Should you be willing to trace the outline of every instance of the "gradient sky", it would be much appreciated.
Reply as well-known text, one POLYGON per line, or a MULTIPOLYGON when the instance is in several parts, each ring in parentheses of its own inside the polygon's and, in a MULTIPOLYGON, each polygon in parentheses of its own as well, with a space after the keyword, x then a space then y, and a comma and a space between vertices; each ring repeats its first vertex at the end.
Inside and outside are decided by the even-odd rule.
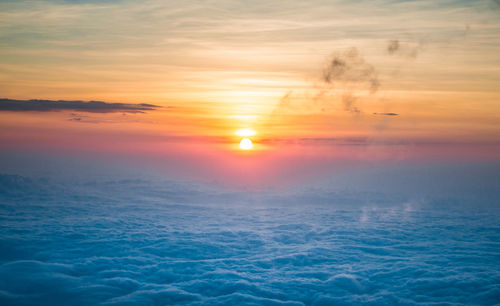
POLYGON ((372 1, 366 2, 334 1, 0 1, 0 98, 17 99, 74 100, 156 105, 153 110, 134 112, 120 110, 106 111, 68 108, 56 111, 10 110, 0 109, 0 140, 3 152, 40 151, 56 154, 103 154, 109 157, 128 156, 159 166, 169 173, 203 179, 254 181, 274 181, 294 176, 307 179, 347 163, 401 161, 498 161, 500 156, 500 8, 499 1, 372 1), (252 128, 257 132, 254 151, 242 152, 237 146, 241 138, 233 133, 240 128, 252 128), (342 63, 342 72, 336 64, 342 63))

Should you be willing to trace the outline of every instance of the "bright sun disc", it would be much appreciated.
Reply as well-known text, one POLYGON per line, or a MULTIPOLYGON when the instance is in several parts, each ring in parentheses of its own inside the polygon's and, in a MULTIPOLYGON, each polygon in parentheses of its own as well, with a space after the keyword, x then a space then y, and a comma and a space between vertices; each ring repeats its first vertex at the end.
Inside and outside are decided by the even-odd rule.
POLYGON ((247 138, 243 138, 245 139, 242 139, 239 145, 240 149, 247 150, 249 150, 253 148, 253 144, 251 140, 247 138))

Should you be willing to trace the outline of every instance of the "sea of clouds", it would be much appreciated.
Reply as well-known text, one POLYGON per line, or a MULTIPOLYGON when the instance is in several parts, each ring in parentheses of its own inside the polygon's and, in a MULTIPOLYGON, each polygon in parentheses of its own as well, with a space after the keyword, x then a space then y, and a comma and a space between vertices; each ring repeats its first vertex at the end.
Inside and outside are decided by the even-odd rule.
POLYGON ((181 304, 236 305, 278 305, 437 304, 498 304, 500 300, 500 212, 490 205, 482 207, 450 197, 407 197, 390 193, 314 190, 291 193, 269 192, 233 192, 190 183, 137 179, 67 182, 13 175, 0 175, 0 305, 158 305, 181 304))

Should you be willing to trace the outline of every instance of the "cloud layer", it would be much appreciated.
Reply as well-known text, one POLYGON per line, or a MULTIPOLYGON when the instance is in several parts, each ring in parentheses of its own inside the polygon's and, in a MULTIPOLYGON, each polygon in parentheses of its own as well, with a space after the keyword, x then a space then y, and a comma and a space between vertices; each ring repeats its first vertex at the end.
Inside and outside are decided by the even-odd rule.
POLYGON ((318 192, 291 198, 276 197, 265 200, 250 195, 202 190, 191 185, 140 180, 94 181, 78 184, 59 184, 49 180, 31 179, 13 175, 1 175, 0 183, 0 305, 80 305, 127 305, 204 304, 213 305, 258 304, 275 305, 346 304, 409 304, 418 303, 495 304, 500 298, 498 271, 498 212, 477 211, 473 214, 444 199, 409 201, 396 196, 370 193, 328 193, 319 201, 318 192))

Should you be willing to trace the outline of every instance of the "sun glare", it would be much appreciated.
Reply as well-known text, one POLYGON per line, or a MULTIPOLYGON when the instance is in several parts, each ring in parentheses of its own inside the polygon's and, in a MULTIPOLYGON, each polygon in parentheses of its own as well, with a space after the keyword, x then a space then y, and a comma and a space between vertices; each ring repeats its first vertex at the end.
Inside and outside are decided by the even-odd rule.
POLYGON ((242 139, 239 145, 240 149, 245 150, 249 150, 253 148, 253 144, 251 140, 249 138, 246 138, 242 139))
POLYGON ((248 128, 242 128, 244 129, 239 129, 234 133, 238 136, 245 137, 249 137, 254 136, 256 135, 256 131, 252 129, 248 128))

